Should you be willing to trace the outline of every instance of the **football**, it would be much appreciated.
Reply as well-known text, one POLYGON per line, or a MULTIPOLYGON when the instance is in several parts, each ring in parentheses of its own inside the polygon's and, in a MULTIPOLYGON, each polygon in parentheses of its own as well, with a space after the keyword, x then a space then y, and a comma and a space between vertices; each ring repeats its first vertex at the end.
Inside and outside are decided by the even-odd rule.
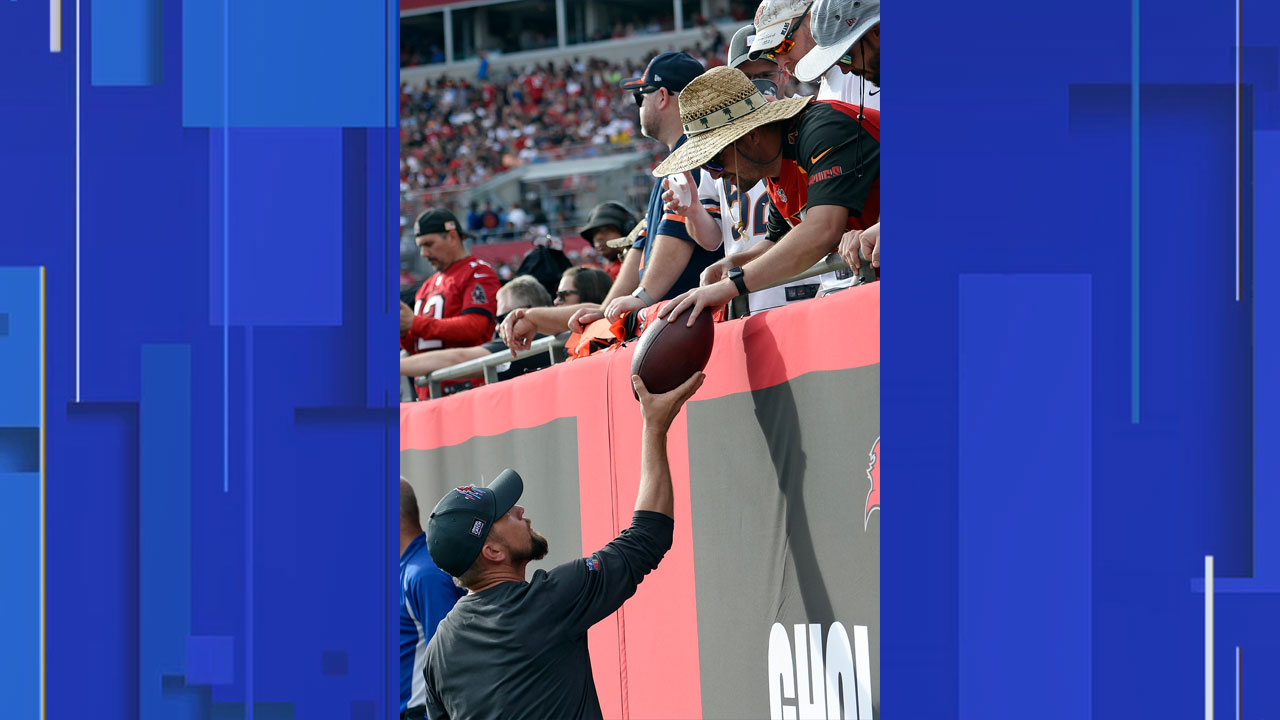
POLYGON ((687 327, 687 317, 670 318, 671 322, 656 318, 646 329, 640 339, 632 359, 632 374, 640 377, 648 391, 653 394, 665 393, 675 389, 695 373, 705 369, 713 348, 715 329, 711 310, 704 310, 691 327, 687 327))

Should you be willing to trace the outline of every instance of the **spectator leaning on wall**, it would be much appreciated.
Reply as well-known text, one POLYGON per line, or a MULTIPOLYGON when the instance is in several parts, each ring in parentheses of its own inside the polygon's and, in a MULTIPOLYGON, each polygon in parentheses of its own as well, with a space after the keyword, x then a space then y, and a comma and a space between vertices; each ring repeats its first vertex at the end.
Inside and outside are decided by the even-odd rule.
POLYGON ((672 154, 653 171, 660 176, 705 166, 716 177, 727 177, 738 187, 748 187, 763 179, 767 184, 770 197, 768 238, 777 243, 757 259, 728 271, 726 279, 688 292, 662 310, 661 317, 677 316, 693 305, 689 323, 705 308, 718 308, 735 297, 802 272, 836 248, 846 230, 864 229, 879 221, 879 113, 835 101, 815 101, 810 97, 789 98, 768 102, 741 70, 717 67, 691 83, 681 97, 682 120, 691 140, 672 154))
MULTIPOLYGON (((685 216, 691 234, 703 248, 714 249, 723 246, 727 257, 716 262, 704 271, 700 281, 703 286, 722 280, 730 268, 745 265, 770 249, 775 244, 768 238, 767 213, 769 199, 767 183, 760 181, 748 188, 736 188, 727 177, 720 177, 716 182, 718 193, 714 201, 719 213, 710 213, 711 206, 701 203, 682 204, 674 192, 669 190, 662 196, 668 211, 685 216)), ((786 79, 777 64, 765 58, 749 60, 748 47, 754 35, 754 27, 749 25, 736 32, 729 44, 728 66, 742 71, 757 87, 767 101, 777 100, 778 94, 775 79, 786 79)), ((758 290, 749 294, 749 312, 756 313, 792 302, 817 297, 821 284, 838 282, 840 275, 833 272, 776 287, 758 290)))
MULTIPOLYGON (((880 6, 879 0, 817 0, 812 8, 810 25, 815 45, 795 66, 796 77, 805 81, 828 75, 833 71, 862 78, 878 87, 880 83, 880 6)), ((859 268, 861 263, 859 253, 870 261, 872 267, 880 268, 880 224, 878 222, 864 231, 851 231, 843 237, 839 247, 840 256, 852 267, 859 268)))
MULTIPOLYGON (((700 248, 688 233, 683 217, 665 212, 661 198, 662 186, 659 178, 652 186, 645 222, 646 227, 624 259, 623 266, 603 306, 603 311, 591 310, 574 319, 575 324, 584 325, 606 316, 611 320, 626 312, 651 305, 663 298, 669 298, 697 285, 701 271, 723 255, 700 248)), ((642 132, 676 152, 686 141, 680 120, 678 96, 691 81, 703 73, 702 64, 683 52, 666 52, 652 58, 643 75, 622 81, 622 89, 631 91, 638 106, 642 132)), ((694 171, 694 181, 701 182, 700 172, 694 171)))

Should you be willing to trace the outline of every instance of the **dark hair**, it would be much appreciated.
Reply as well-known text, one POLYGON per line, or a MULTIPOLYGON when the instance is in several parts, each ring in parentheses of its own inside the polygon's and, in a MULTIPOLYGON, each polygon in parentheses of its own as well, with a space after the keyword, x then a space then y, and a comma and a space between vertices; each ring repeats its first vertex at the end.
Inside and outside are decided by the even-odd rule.
POLYGON ((400 519, 402 524, 408 524, 414 527, 421 527, 419 510, 415 493, 411 485, 402 477, 400 483, 400 519))
POLYGON ((613 281, 607 272, 594 268, 579 266, 568 269, 563 273, 563 277, 573 277, 575 288, 579 294, 579 302, 601 304, 608 294, 613 281))

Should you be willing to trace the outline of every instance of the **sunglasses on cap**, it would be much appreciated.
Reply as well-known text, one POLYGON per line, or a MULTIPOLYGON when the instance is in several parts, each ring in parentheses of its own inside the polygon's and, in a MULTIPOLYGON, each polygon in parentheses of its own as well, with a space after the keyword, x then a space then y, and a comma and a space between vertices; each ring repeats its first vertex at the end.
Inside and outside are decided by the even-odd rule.
POLYGON ((763 52, 763 57, 770 60, 774 60, 787 54, 794 48, 795 44, 794 36, 798 31, 802 24, 807 18, 809 10, 806 10, 795 23, 777 46, 763 52))
POLYGON ((633 94, 634 99, 637 106, 642 106, 644 99, 644 95, 656 92, 662 88, 654 87, 648 87, 635 91, 633 94))

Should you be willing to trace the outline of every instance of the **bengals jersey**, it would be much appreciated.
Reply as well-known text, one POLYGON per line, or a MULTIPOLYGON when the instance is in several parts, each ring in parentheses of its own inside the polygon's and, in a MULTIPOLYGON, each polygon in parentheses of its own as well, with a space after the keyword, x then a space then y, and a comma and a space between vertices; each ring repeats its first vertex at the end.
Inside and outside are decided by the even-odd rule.
POLYGON ((843 206, 850 211, 845 230, 866 229, 879 221, 879 111, 871 108, 861 109, 862 121, 858 121, 860 107, 833 100, 813 101, 783 127, 782 166, 779 177, 766 180, 771 201, 767 238, 773 241, 780 240, 789 230, 802 222, 808 208, 825 205, 843 206))

